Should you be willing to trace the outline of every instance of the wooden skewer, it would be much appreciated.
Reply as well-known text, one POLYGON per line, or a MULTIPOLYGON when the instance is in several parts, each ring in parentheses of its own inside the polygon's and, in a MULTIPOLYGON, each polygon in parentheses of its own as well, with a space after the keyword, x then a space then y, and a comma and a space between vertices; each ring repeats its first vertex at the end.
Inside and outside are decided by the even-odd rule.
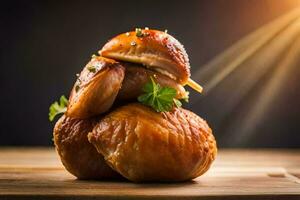
POLYGON ((191 87, 193 89, 200 93, 203 91, 203 87, 201 86, 193 80, 190 78, 189 78, 187 82, 187 85, 191 87))

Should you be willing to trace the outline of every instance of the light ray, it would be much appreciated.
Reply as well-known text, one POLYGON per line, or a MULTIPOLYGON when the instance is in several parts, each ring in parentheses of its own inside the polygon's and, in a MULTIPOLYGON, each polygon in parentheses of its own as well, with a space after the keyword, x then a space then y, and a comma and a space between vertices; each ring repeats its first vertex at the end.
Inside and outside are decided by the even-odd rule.
POLYGON ((298 8, 289 13, 266 25, 257 30, 240 40, 211 61, 207 64, 203 66, 194 74, 193 78, 198 82, 203 85, 204 89, 204 94, 207 94, 240 65, 271 40, 281 31, 291 24, 296 19, 300 16, 300 9, 298 8))
MULTIPOLYGON (((282 61, 278 63, 270 79, 263 88, 260 92, 251 108, 242 119, 232 125, 235 130, 229 131, 236 134, 234 136, 236 143, 242 144, 249 139, 254 132, 259 123, 263 122, 263 117, 267 114, 272 104, 272 100, 279 96, 281 91, 285 90, 285 83, 289 76, 291 72, 295 67, 299 67, 300 49, 300 35, 299 33, 298 38, 288 51, 285 57, 283 57, 282 61), (237 131, 241 129, 243 131, 237 131)), ((300 31, 300 22, 298 25, 300 31)))
POLYGON ((194 106, 200 101, 210 101, 201 107, 201 112, 206 109, 207 113, 217 111, 213 114, 214 118, 214 123, 219 127, 216 129, 224 134, 224 139, 229 138, 227 145, 242 145, 255 135, 255 131, 260 123, 264 120, 265 114, 269 111, 272 104, 272 100, 277 97, 283 89, 285 80, 286 82, 292 71, 300 62, 300 7, 292 11, 262 27, 250 34, 240 40, 210 62, 198 70, 193 78, 204 86, 204 96, 198 95, 197 99, 194 95, 191 102, 194 106))

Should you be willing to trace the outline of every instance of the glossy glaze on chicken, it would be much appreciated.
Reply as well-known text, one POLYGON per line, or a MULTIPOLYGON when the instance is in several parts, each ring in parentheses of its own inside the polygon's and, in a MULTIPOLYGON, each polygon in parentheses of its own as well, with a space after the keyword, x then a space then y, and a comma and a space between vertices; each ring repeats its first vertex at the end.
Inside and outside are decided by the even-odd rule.
POLYGON ((185 49, 175 38, 164 32, 155 30, 140 30, 121 34, 110 40, 99 52, 100 56, 93 56, 79 75, 70 95, 67 110, 55 126, 53 135, 56 149, 66 169, 80 179, 102 179, 123 177, 136 182, 159 181, 183 181, 195 178, 206 172, 215 158, 217 151, 216 142, 207 123, 197 115, 190 111, 174 106, 168 111, 160 112, 137 102, 137 98, 143 93, 143 87, 150 79, 161 86, 175 89, 174 98, 181 99, 188 99, 188 93, 183 86, 187 85, 200 92, 202 88, 190 78, 190 65, 185 49))
POLYGON ((99 154, 93 146, 88 142, 87 135, 93 128, 97 122, 97 118, 81 119, 76 119, 68 117, 64 115, 57 121, 55 126, 53 134, 54 138, 54 142, 56 146, 56 149, 61 159, 63 164, 68 171, 72 174, 80 179, 100 179, 117 178, 121 176, 110 168, 105 162, 103 155, 99 154))
POLYGON ((216 155, 216 143, 210 129, 205 121, 198 116, 191 112, 182 108, 174 108, 171 112, 159 113, 150 108, 140 104, 129 104, 114 111, 100 120, 88 136, 90 141, 104 157, 107 162, 111 167, 129 180, 138 182, 153 181, 182 181, 192 179, 204 173, 209 167, 216 155))

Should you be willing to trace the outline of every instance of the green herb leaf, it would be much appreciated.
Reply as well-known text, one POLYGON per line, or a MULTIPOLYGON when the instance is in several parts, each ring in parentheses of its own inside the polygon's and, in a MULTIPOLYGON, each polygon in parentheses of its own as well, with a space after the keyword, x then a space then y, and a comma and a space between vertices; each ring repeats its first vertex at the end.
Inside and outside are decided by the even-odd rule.
POLYGON ((176 97, 176 91, 174 88, 168 87, 162 87, 157 83, 156 83, 152 77, 150 77, 151 81, 145 84, 143 88, 143 90, 144 94, 143 94, 138 97, 138 101, 145 105, 152 107, 155 111, 159 112, 170 111, 173 107, 175 104, 178 108, 182 105, 180 101, 174 97, 176 97))
POLYGON ((181 107, 182 105, 181 101, 177 99, 173 99, 174 100, 174 104, 178 107, 181 107))
POLYGON ((187 104, 189 101, 189 91, 186 91, 186 96, 183 98, 179 100, 181 100, 185 101, 187 104))
POLYGON ((92 65, 88 65, 90 66, 87 66, 87 68, 89 71, 90 72, 95 73, 96 71, 96 67, 92 65))
POLYGON ((52 121, 53 121, 56 115, 61 114, 65 112, 66 112, 67 108, 68 102, 67 98, 63 95, 60 97, 59 104, 56 100, 53 104, 52 103, 49 109, 49 120, 52 121))
POLYGON ((136 28, 135 30, 137 38, 138 37, 143 37, 144 35, 141 28, 136 28))

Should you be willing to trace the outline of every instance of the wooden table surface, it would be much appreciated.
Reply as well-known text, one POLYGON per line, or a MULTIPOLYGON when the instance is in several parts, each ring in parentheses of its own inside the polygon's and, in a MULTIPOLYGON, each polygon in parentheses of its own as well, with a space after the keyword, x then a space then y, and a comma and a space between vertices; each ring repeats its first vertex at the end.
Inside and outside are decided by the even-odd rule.
POLYGON ((282 150, 277 149, 261 150, 243 150, 239 149, 233 150, 228 149, 220 150, 217 159, 208 173, 190 182, 170 184, 137 184, 125 182, 81 181, 77 180, 64 169, 60 161, 53 148, 0 148, 0 199, 113 199, 248 199, 300 199, 300 150, 282 150))

